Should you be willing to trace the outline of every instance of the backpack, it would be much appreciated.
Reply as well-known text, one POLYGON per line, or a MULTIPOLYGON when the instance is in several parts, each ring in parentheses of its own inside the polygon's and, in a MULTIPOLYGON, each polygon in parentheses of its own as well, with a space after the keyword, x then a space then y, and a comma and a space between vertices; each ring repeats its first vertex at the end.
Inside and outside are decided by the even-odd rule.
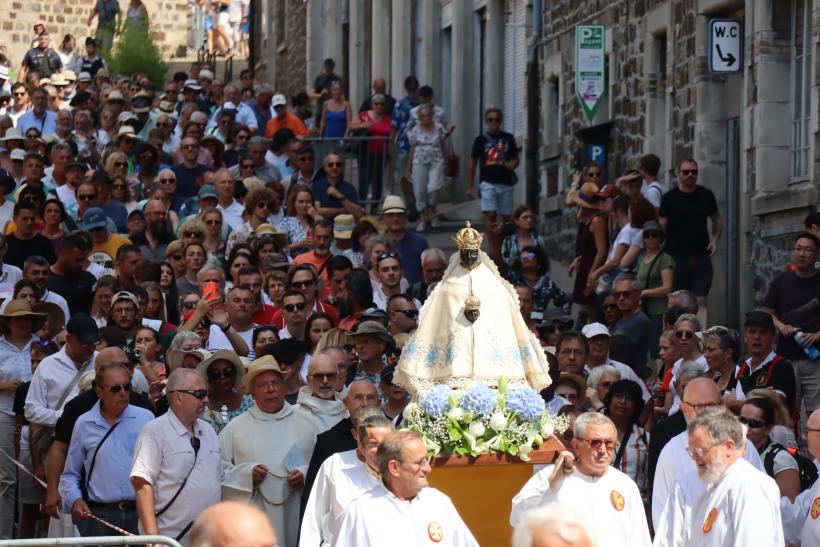
POLYGON ((802 492, 810 489, 818 478, 818 470, 812 461, 798 453, 796 449, 789 449, 777 443, 773 443, 771 447, 764 459, 764 469, 769 476, 774 477, 773 472, 774 460, 776 456, 781 450, 785 450, 797 461, 801 487, 800 491, 802 492))

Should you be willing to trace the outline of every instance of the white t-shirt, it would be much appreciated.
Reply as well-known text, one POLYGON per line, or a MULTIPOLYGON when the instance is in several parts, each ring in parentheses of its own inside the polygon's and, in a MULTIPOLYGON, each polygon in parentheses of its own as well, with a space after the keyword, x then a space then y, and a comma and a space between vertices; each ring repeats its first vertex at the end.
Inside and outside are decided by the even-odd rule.
POLYGON ((643 230, 639 228, 633 228, 631 225, 627 224, 619 231, 611 247, 608 257, 609 260, 614 256, 618 245, 623 244, 628 246, 633 245, 637 246, 642 249, 643 247, 642 234, 643 230))

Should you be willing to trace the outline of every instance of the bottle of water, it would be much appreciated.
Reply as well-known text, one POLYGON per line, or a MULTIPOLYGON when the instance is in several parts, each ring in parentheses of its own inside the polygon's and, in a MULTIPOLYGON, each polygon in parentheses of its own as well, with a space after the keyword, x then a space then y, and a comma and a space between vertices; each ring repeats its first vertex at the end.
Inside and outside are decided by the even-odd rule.
POLYGON ((814 360, 820 357, 820 351, 812 344, 806 344, 804 341, 805 334, 801 331, 797 331, 794 336, 795 341, 803 350, 806 354, 810 360, 814 360))
POLYGON ((228 409, 227 405, 222 404, 224 405, 221 405, 220 414, 220 422, 221 420, 223 426, 228 424, 228 409))

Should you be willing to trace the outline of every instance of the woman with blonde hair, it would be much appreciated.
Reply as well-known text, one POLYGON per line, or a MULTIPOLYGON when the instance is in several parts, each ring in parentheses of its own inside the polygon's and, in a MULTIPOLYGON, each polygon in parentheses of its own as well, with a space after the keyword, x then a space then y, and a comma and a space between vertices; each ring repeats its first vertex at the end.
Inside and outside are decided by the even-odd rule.
POLYGON ((268 222, 268 218, 273 208, 276 198, 273 191, 265 187, 258 187, 249 191, 245 199, 245 210, 247 221, 231 233, 227 240, 226 253, 229 254, 233 247, 239 243, 245 243, 249 237, 256 232, 256 230, 260 225, 268 222))
POLYGON ((748 393, 746 401, 756 398, 761 398, 766 399, 773 403, 774 407, 774 419, 769 437, 773 441, 787 448, 797 448, 798 444, 794 432, 794 422, 782 398, 774 391, 770 389, 755 389, 748 393))

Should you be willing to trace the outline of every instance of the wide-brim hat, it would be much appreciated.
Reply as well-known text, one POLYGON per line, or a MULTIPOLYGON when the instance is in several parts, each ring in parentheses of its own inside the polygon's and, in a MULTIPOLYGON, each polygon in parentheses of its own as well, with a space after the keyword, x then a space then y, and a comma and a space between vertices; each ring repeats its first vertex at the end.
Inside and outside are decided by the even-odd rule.
POLYGON ((171 371, 175 370, 181 366, 183 359, 186 355, 195 355, 199 357, 201 362, 211 357, 211 353, 202 347, 198 349, 190 350, 174 349, 168 354, 167 363, 171 371))
POLYGON ((364 321, 359 323, 354 331, 347 333, 351 336, 367 335, 372 336, 386 343, 388 347, 387 347, 386 352, 392 352, 395 348, 395 341, 386 328, 380 323, 376 321, 364 321))
POLYGON ((26 139, 19 127, 11 127, 6 130, 5 135, 0 141, 5 142, 13 140, 25 141, 26 139))
POLYGON ((120 127, 117 134, 115 139, 118 143, 121 138, 126 137, 134 139, 136 138, 136 134, 131 126, 124 125, 120 127))
POLYGON ((601 209, 603 202, 600 195, 600 189, 596 183, 588 182, 583 184, 579 190, 572 196, 572 201, 581 207, 589 209, 601 209))
POLYGON ((223 360, 233 364, 237 371, 236 376, 234 379, 236 386, 240 384, 245 374, 245 367, 235 352, 223 349, 220 349, 202 361, 197 365, 196 370, 202 375, 206 382, 210 382, 207 375, 208 368, 217 361, 223 360))
POLYGON ((407 213, 407 208, 402 198, 396 195, 388 195, 384 200, 382 205, 381 214, 396 213, 407 213))
POLYGON ((350 214, 341 214, 334 217, 333 228, 334 238, 341 239, 350 239, 356 224, 355 217, 350 214))
POLYGON ((32 332, 38 330, 46 319, 47 315, 43 313, 34 312, 30 306, 27 300, 21 299, 13 299, 6 305, 5 310, 0 316, 0 327, 5 329, 8 319, 16 317, 30 317, 34 320, 33 325, 32 332))
POLYGON ((38 314, 46 314, 49 320, 49 330, 46 336, 48 340, 53 340, 64 329, 66 320, 64 312, 58 305, 51 302, 39 301, 32 307, 32 311, 38 314))
POLYGON ((274 357, 270 355, 266 355, 252 362, 245 373, 243 379, 243 385, 249 392, 256 376, 267 371, 271 371, 279 373, 284 380, 288 373, 280 367, 278 363, 274 357))

